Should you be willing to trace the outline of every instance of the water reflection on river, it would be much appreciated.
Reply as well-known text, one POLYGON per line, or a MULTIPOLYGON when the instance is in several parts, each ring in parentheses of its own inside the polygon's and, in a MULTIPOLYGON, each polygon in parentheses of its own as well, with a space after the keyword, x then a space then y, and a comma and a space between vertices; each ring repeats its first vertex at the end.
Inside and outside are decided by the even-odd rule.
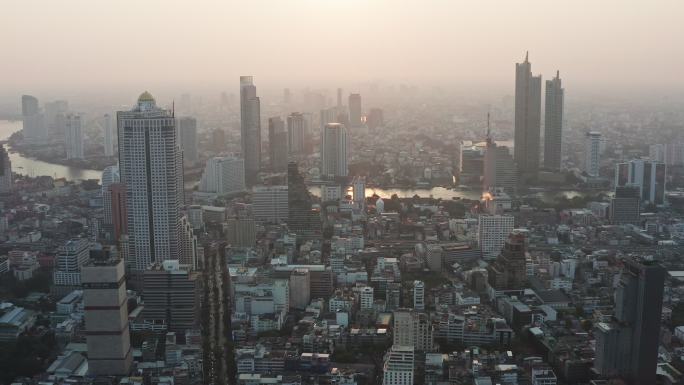
MULTIPOLYGON (((56 178, 63 178, 70 180, 101 179, 101 171, 87 169, 83 169, 57 164, 50 163, 26 157, 10 150, 9 156, 12 164, 13 172, 21 175, 38 176, 50 176, 56 178)), ((22 126, 21 121, 14 121, 0 120, 0 141, 6 140, 15 132, 21 130, 22 126)))
MULTIPOLYGON (((56 178, 66 178, 67 180, 100 179, 102 171, 78 168, 57 164, 53 164, 30 158, 24 157, 16 152, 10 152, 9 156, 12 163, 13 171, 18 174, 34 176, 50 176, 56 178)), ((451 189, 443 187, 434 187, 429 189, 395 188, 366 188, 366 195, 371 197, 375 194, 386 199, 395 194, 400 198, 410 198, 416 195, 423 197, 432 197, 436 199, 450 200, 459 198, 475 200, 480 199, 481 193, 478 189, 473 190, 451 189)), ((12 133, 21 130, 22 126, 21 121, 14 121, 0 120, 0 141, 7 140, 12 133)), ((550 200, 561 197, 572 198, 583 194, 577 191, 559 191, 557 192, 543 192, 538 194, 541 199, 550 200)), ((320 196, 320 187, 311 185, 310 190, 313 195, 320 196)))
MULTIPOLYGON (((400 198, 411 198, 416 195, 425 198, 431 197, 435 199, 449 200, 458 199, 479 200, 482 194, 478 189, 467 190, 456 188, 434 187, 429 189, 393 188, 386 189, 376 188, 366 188, 365 192, 367 197, 371 197, 375 194, 384 199, 388 199, 395 194, 400 198)), ((545 191, 534 194, 537 197, 545 201, 553 201, 560 198, 564 198, 571 199, 578 196, 583 196, 584 193, 577 191, 545 191)), ((310 186, 309 191, 314 195, 320 197, 320 187, 316 186, 310 186)), ((346 194, 352 195, 351 189, 346 194)))
MULTIPOLYGON (((410 198, 416 195, 424 198, 431 197, 437 199, 450 200, 456 198, 477 200, 481 197, 481 192, 472 190, 453 190, 443 187, 434 187, 429 189, 393 188, 384 189, 380 188, 366 188, 365 192, 367 197, 371 197, 375 194, 384 199, 390 198, 391 196, 395 194, 400 198, 410 198)), ((309 191, 316 196, 320 196, 321 187, 315 186, 310 186, 309 191)), ((347 193, 351 195, 351 190, 347 193)))

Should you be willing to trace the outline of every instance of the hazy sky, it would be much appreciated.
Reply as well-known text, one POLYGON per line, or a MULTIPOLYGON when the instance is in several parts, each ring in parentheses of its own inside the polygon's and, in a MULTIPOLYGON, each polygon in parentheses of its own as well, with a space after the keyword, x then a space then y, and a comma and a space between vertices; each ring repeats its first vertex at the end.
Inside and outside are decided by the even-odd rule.
POLYGON ((255 75, 257 86, 296 86, 373 81, 486 85, 512 88, 515 64, 529 50, 534 72, 548 79, 559 69, 567 87, 578 89, 606 89, 617 85, 635 90, 641 87, 684 89, 684 0, 567 0, 514 1, 452 0, 215 0, 0 0, 0 92, 39 92, 60 89, 186 87, 236 89, 239 74, 255 75))

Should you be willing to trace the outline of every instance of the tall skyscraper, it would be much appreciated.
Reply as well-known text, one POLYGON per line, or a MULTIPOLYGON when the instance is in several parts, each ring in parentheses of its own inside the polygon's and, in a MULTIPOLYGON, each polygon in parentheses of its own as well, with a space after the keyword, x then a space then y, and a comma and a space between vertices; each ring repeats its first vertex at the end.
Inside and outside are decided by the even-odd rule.
POLYGON ((484 147, 479 143, 474 143, 469 140, 462 140, 459 146, 459 173, 458 182, 462 185, 479 185, 481 182, 481 177, 483 176, 484 162, 484 155, 486 147, 484 147))
POLYGON ((600 161, 601 133, 592 131, 586 133, 585 146, 585 172, 591 177, 599 177, 600 161))
POLYGON ((176 260, 167 260, 162 263, 154 263, 144 272, 143 285, 143 297, 145 305, 141 316, 146 320, 151 321, 161 322, 167 325, 169 331, 183 332, 189 329, 197 328, 198 324, 200 285, 197 272, 192 271, 190 266, 182 265, 176 260))
POLYGON ((517 184, 515 164, 509 148, 505 146, 497 145, 497 143, 488 137, 486 144, 484 159, 483 191, 492 191, 502 187, 508 193, 514 192, 517 184))
POLYGON ((362 109, 361 94, 350 94, 349 99, 349 122, 351 127, 353 128, 362 127, 362 109))
POLYGON ((36 97, 29 95, 22 95, 22 116, 31 116, 36 115, 40 113, 40 109, 38 100, 36 97))
POLYGON ((111 117, 109 114, 105 114, 103 119, 104 141, 104 152, 105 156, 114 156, 114 151, 116 136, 113 126, 111 117))
POLYGON ((332 107, 331 108, 323 109, 320 112, 320 127, 322 131, 328 123, 339 123, 338 118, 338 112, 336 108, 332 107))
POLYGON ((194 164, 198 159, 197 134, 197 123, 195 118, 189 117, 183 117, 178 120, 179 128, 180 146, 183 151, 183 158, 184 164, 194 164))
MULTIPOLYGON (((111 198, 111 209, 113 233, 113 239, 115 242, 119 242, 122 236, 128 233, 128 217, 126 201, 126 186, 120 183, 112 183, 109 187, 111 198)), ((129 249, 121 250, 122 254, 128 255, 129 249)))
POLYGON ((129 374, 132 361, 132 354, 130 342, 130 333, 128 317, 125 272, 123 259, 101 261, 93 261, 83 267, 82 272, 82 280, 85 324, 88 355, 88 369, 90 374, 94 376, 124 376, 129 374))
POLYGON ((545 113, 544 157, 544 167, 550 170, 559 171, 561 167, 562 133, 564 101, 564 90, 561 85, 561 81, 558 70, 556 76, 551 80, 546 80, 545 113))
POLYGON ((285 128, 285 124, 282 118, 278 117, 269 118, 269 158, 272 170, 276 172, 281 172, 285 171, 287 167, 288 151, 288 134, 285 128))
POLYGON ((616 164, 615 187, 622 187, 630 185, 639 187, 641 202, 647 204, 653 204, 660 205, 664 204, 665 200, 666 167, 664 163, 648 159, 634 159, 624 163, 616 164))
POLYGON ((355 176, 352 181, 353 201, 358 208, 363 209, 365 208, 366 199, 365 190, 366 181, 365 177, 359 176, 355 176))
POLYGON ((143 271, 153 262, 159 262, 169 259, 178 260, 180 247, 179 242, 181 230, 181 209, 183 205, 183 171, 181 151, 177 139, 174 116, 168 111, 157 107, 155 99, 146 91, 138 97, 137 105, 130 111, 118 111, 117 115, 120 179, 126 187, 126 197, 128 221, 129 253, 130 258, 135 261, 135 270, 143 271))
POLYGON ((181 250, 180 257, 181 255, 180 263, 187 266, 192 270, 196 270, 198 266, 197 247, 197 238, 194 234, 193 228, 187 216, 183 215, 181 218, 181 231, 180 244, 181 250))
POLYGON ((615 307, 614 322, 599 322, 595 328, 596 344, 596 357, 594 368, 603 376, 619 375, 627 378, 631 385, 656 384, 656 377, 665 273, 665 269, 652 260, 626 259, 623 272, 615 294, 615 307))
POLYGON ((66 159, 83 159, 84 157, 83 139, 82 118, 80 115, 74 114, 70 114, 66 116, 65 139, 66 159))
POLYGON ((253 83, 253 76, 240 76, 240 101, 241 123, 241 141, 242 155, 245 161, 245 172, 247 184, 251 186, 257 182, 261 164, 261 134, 260 111, 260 100, 256 93, 256 88, 253 83))
POLYGON ((666 145, 662 144, 654 144, 649 146, 649 158, 653 160, 661 162, 665 162, 666 156, 666 145))
POLYGON ((288 141, 289 154, 303 154, 305 149, 306 122, 302 113, 294 112, 287 117, 288 141))
POLYGON ((316 125, 316 119, 314 113, 303 113, 304 123, 304 138, 303 142, 304 146, 304 150, 303 151, 305 155, 309 155, 314 153, 314 148, 319 148, 320 144, 320 130, 315 129, 316 125))
POLYGON ((344 125, 337 123, 329 123, 324 127, 321 148, 321 158, 322 160, 321 175, 328 178, 345 177, 348 175, 347 157, 347 131, 344 125))
POLYGON ((30 95, 22 95, 22 102, 23 134, 25 140, 29 143, 41 144, 46 142, 48 138, 48 135, 43 115, 40 110, 38 99, 30 95))
POLYGON ((540 155, 540 131, 541 109, 541 76, 532 76, 531 67, 527 53, 524 62, 516 64, 515 107, 514 150, 514 158, 521 176, 525 179, 535 178, 539 167, 540 155))
POLYGON ((394 344, 384 357, 383 374, 383 385, 414 385, 414 346, 408 346, 398 345, 394 344))
POLYGON ((649 146, 649 158, 656 161, 663 162, 668 166, 680 166, 684 164, 684 144, 675 142, 674 143, 660 144, 654 144, 649 146))
POLYGON ((245 191, 245 165, 243 159, 234 157, 213 157, 208 159, 200 181, 199 191, 203 192, 214 193, 218 195, 225 195, 245 191))
POLYGON ((115 240, 113 232, 113 225, 114 221, 112 211, 112 192, 110 188, 112 184, 120 182, 120 177, 118 165, 106 167, 102 174, 101 183, 101 189, 103 209, 103 228, 109 239, 115 240))
POLYGON ((297 234, 298 238, 305 239, 309 239, 320 236, 322 230, 321 225, 320 211, 312 209, 312 198, 305 183, 304 178, 299 172, 298 165, 296 162, 288 162, 288 215, 287 222, 289 230, 297 234))
POLYGON ((0 146, 0 193, 7 193, 11 191, 13 187, 13 180, 11 162, 7 151, 1 143, 0 146))

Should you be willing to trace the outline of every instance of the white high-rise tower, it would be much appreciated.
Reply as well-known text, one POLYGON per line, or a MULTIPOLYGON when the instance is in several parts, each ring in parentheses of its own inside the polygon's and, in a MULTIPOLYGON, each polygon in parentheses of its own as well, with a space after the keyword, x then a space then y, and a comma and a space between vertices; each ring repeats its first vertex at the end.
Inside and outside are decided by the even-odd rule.
POLYGON ((175 126, 175 119, 171 112, 157 107, 155 100, 148 92, 144 92, 138 99, 137 105, 130 111, 121 111, 117 113, 120 180, 126 187, 129 246, 130 258, 135 261, 134 270, 145 270, 151 262, 180 259, 181 208, 183 204, 183 177, 182 158, 175 126))

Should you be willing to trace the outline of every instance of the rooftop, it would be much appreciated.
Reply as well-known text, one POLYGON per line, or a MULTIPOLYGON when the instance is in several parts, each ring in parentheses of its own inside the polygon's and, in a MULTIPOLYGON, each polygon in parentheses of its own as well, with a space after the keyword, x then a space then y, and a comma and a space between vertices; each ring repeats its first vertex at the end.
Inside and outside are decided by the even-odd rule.
POLYGON ((155 101, 154 97, 147 91, 145 91, 139 96, 138 100, 139 104, 141 102, 153 102, 155 101))

